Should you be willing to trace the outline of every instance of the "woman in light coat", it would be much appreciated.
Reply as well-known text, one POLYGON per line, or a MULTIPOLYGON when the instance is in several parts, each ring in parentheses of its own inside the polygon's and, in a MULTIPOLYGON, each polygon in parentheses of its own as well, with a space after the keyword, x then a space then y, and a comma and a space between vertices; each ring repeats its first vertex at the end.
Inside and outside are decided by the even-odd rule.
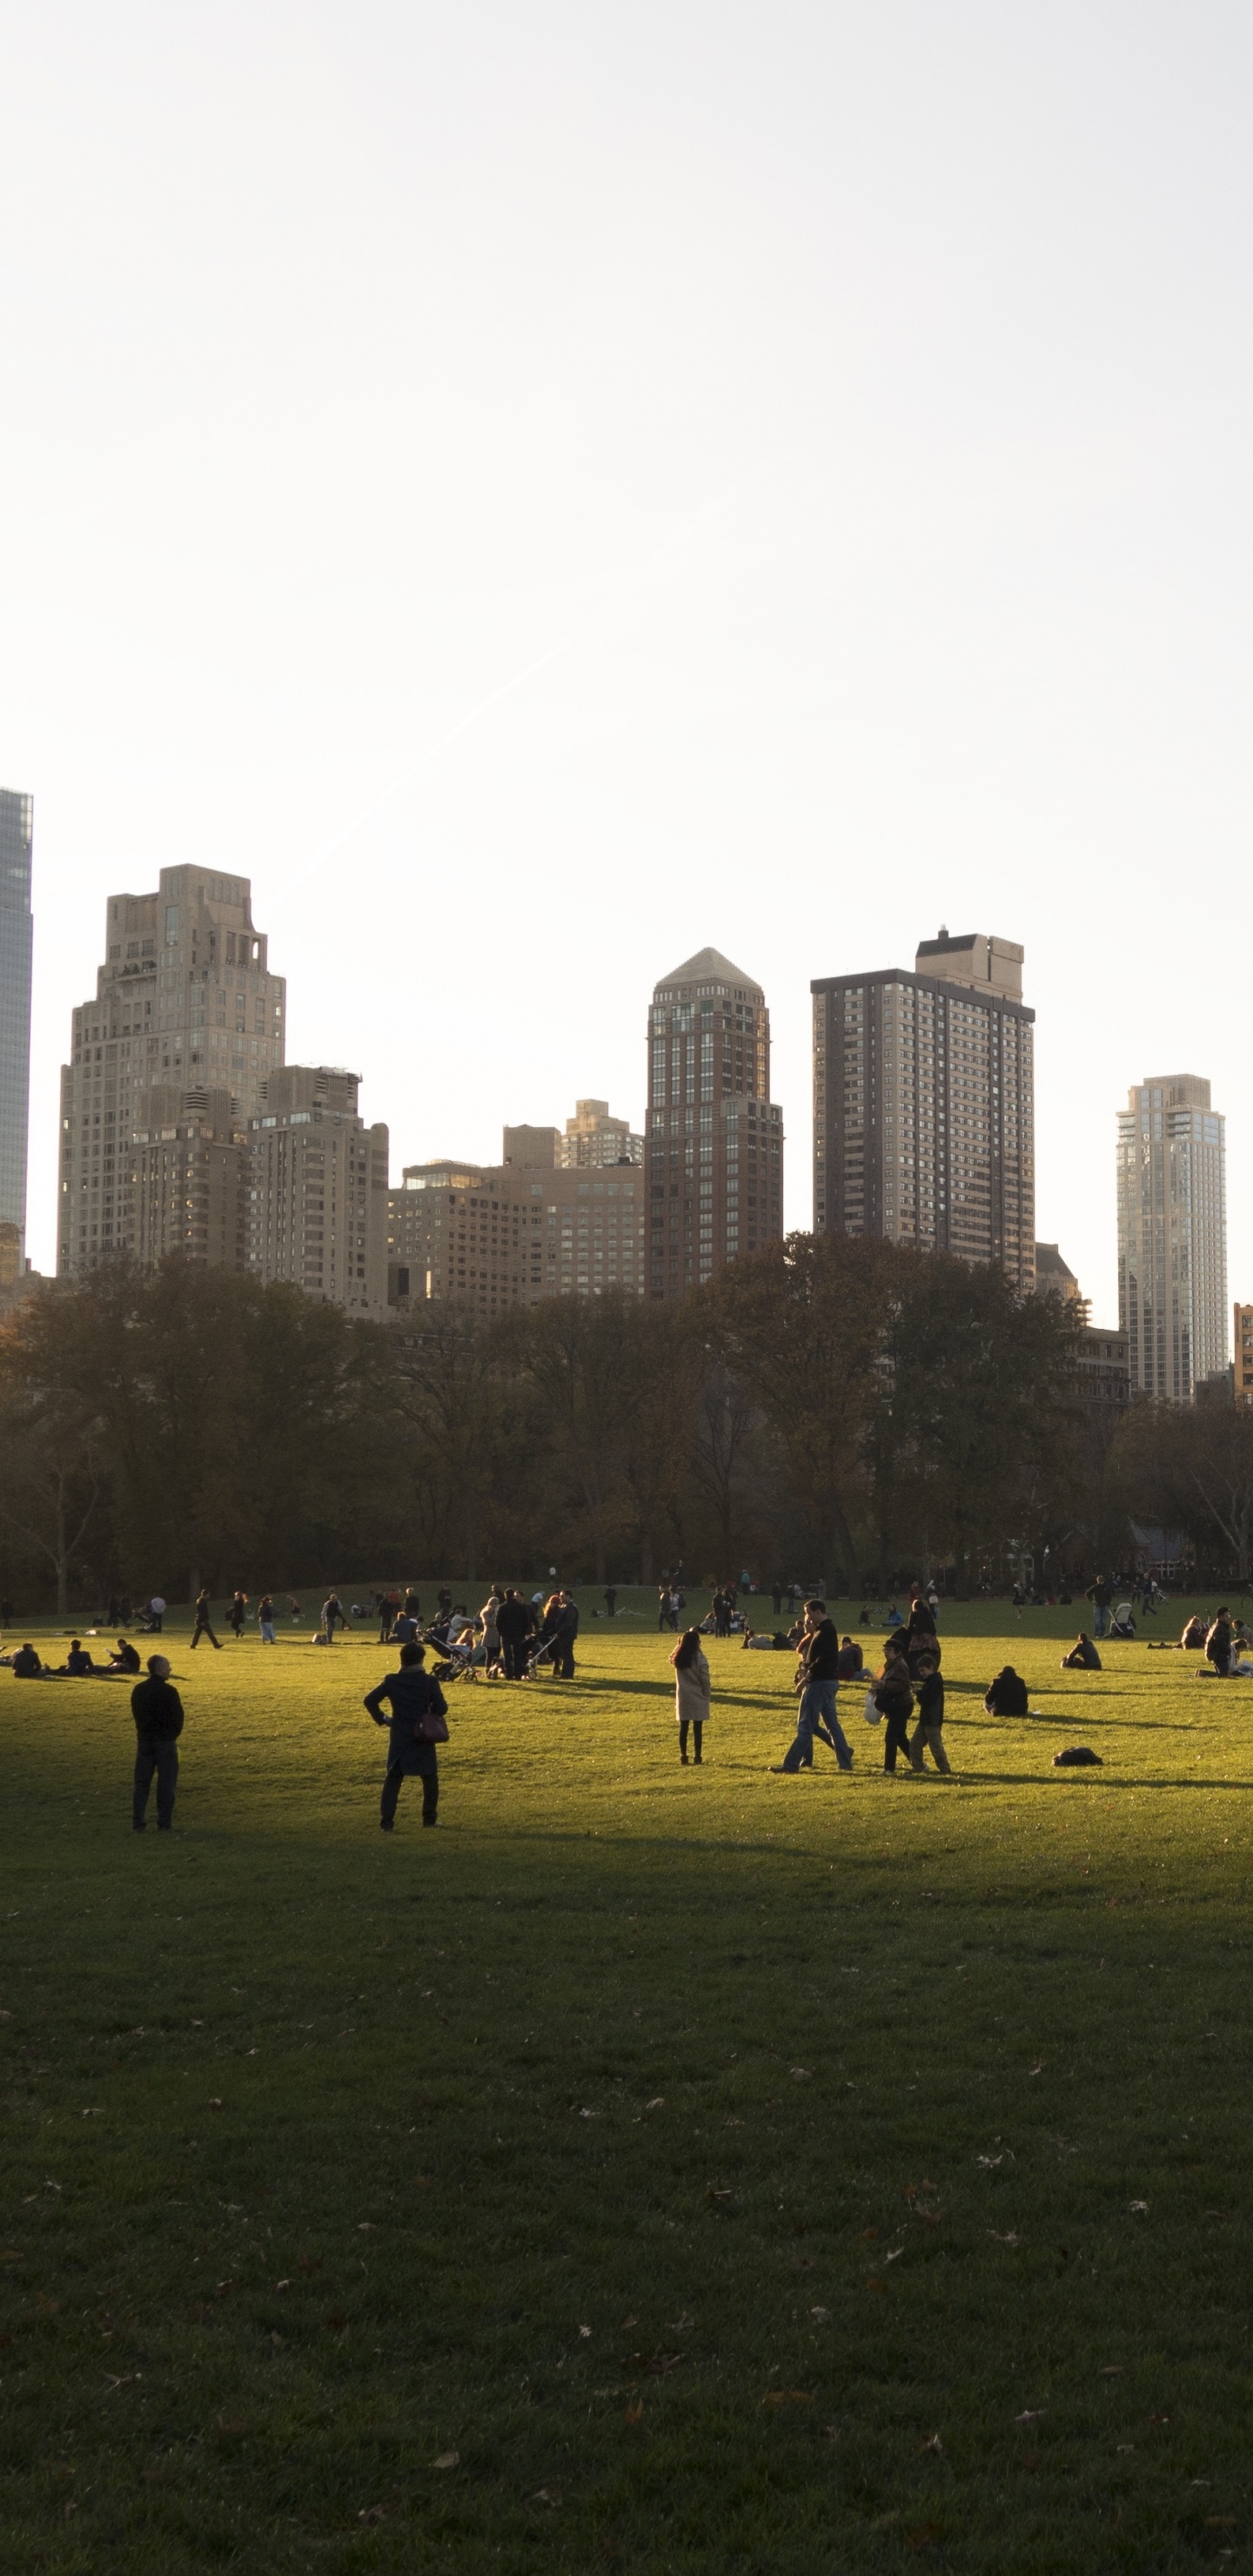
POLYGON ((699 1629, 690 1628, 684 1632, 670 1657, 676 1676, 676 1720, 679 1730, 680 1762, 686 1766, 689 1759, 687 1748, 690 1725, 694 1741, 693 1761, 697 1766, 702 1763, 703 1728, 709 1712, 711 1686, 709 1665, 702 1649, 699 1629))

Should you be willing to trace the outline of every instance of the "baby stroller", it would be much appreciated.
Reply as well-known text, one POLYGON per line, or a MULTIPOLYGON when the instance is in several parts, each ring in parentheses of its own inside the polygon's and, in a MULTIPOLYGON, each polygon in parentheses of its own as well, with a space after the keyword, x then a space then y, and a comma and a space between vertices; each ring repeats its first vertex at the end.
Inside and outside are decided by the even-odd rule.
POLYGON ((1136 1633, 1136 1626, 1130 1601, 1122 1601, 1113 1609, 1109 1633, 1110 1639, 1134 1640, 1136 1633))

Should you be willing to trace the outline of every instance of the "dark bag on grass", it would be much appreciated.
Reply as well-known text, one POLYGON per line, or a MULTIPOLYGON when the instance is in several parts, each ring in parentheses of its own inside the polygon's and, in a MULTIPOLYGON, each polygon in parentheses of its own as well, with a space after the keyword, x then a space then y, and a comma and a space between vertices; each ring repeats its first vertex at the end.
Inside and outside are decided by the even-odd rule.
POLYGON ((1102 1758, 1085 1745, 1065 1749, 1052 1757, 1053 1767, 1084 1767, 1093 1766, 1102 1767, 1102 1758))

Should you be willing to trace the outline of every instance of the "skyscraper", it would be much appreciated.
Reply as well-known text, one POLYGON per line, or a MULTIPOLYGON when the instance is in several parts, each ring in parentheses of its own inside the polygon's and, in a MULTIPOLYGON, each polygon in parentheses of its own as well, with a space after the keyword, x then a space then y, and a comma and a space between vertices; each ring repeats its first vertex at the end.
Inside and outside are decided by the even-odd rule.
POLYGON ((649 1076, 645 1174, 650 1226, 648 1290, 653 1298, 675 1297, 708 1279, 737 1253, 755 1251, 782 1234, 783 1135, 781 1109, 770 1101, 770 1021, 762 989, 715 949, 706 947, 655 986, 649 1018, 649 1076))
POLYGON ((1020 1293, 1034 1287, 1033 1011, 1021 1002, 1023 949, 998 938, 942 933, 917 947, 914 973, 892 969, 813 982, 814 1142, 814 1231, 868 1234, 1001 1265, 1020 1293))
POLYGON ((1212 1110, 1210 1082, 1185 1074, 1151 1079, 1129 1091, 1127 1110, 1118 1114, 1118 1281, 1120 1330, 1127 1336, 1131 1387, 1176 1402, 1190 1402, 1199 1384, 1227 1366, 1227 1296, 1225 1214, 1225 1119, 1212 1110))
POLYGON ((0 789, 0 1224, 17 1228, 19 1262, 25 1242, 32 952, 32 922, 30 898, 34 802, 29 795, 0 789))
POLYGON ((227 1092, 233 1112, 245 1122, 261 1108, 265 1077, 284 1062, 285 985, 268 970, 267 939, 252 928, 250 881, 185 864, 161 871, 158 892, 110 897, 106 909, 105 962, 98 968, 96 997, 73 1012, 71 1062, 62 1069, 59 1191, 58 1274, 75 1275, 126 1241, 125 1198, 134 1128, 148 1126, 143 1097, 151 1086, 227 1092))
POLYGON ((263 1104, 248 1124, 247 1161, 248 1200, 247 1267, 264 1282, 287 1281, 320 1301, 379 1318, 386 1313, 388 1269, 388 1128, 381 1123, 366 1128, 357 1108, 360 1077, 337 1068, 287 1067, 277 1071, 264 1084, 263 1104))

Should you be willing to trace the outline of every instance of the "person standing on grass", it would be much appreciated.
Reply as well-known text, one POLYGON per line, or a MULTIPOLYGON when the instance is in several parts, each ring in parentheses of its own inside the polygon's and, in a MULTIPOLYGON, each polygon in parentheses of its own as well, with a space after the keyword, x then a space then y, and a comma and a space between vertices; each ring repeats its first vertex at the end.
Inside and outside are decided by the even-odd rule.
POLYGON ((676 1689, 675 1715, 679 1731, 680 1764, 687 1766, 689 1759, 687 1748, 690 1727, 694 1742, 693 1762, 702 1765, 703 1728, 709 1713, 711 1690, 710 1669, 702 1647, 698 1628, 690 1628, 684 1632, 669 1659, 675 1671, 676 1689))
POLYGON ((211 1600, 207 1587, 203 1587, 197 1596, 195 1603, 195 1618, 190 1648, 195 1649, 202 1635, 207 1635, 214 1649, 221 1651, 220 1642, 215 1636, 211 1622, 211 1600))
POLYGON ((1098 1574, 1093 1583, 1085 1592, 1084 1598, 1092 1602, 1094 1610, 1094 1636, 1098 1641, 1109 1633, 1112 1584, 1103 1574, 1098 1574))
POLYGON ((525 1676, 528 1647, 535 1625, 534 1613, 517 1587, 511 1587, 497 1614, 497 1631, 501 1642, 505 1679, 520 1682, 525 1676))
POLYGON ((557 1600, 557 1622, 552 1634, 550 1656, 553 1678, 569 1679, 575 1678, 574 1646, 579 1632, 580 1616, 577 1605, 569 1591, 562 1589, 557 1600))
POLYGON ((605 1587, 604 1596, 606 1607, 606 1614, 611 1620, 616 1614, 617 1590, 616 1585, 611 1584, 605 1587))
POLYGON ((171 1830, 179 1767, 177 1743, 185 1722, 180 1696, 169 1680, 170 1664, 162 1654, 148 1658, 147 1677, 132 1690, 131 1705, 138 1736, 133 1788, 133 1831, 146 1830, 146 1809, 152 1781, 155 1772, 158 1830, 171 1830))
POLYGON ((841 1771, 852 1771, 854 1756, 838 1720, 839 1639, 824 1602, 814 1599, 806 1603, 794 1688, 801 1694, 794 1740, 780 1764, 770 1766, 775 1773, 792 1774, 802 1767, 813 1768, 814 1736, 819 1735, 834 1752, 841 1771))
POLYGON ((241 1636, 246 1619, 247 1605, 247 1594, 237 1589, 233 1595, 228 1620, 237 1641, 241 1636))
POLYGON ((322 1608, 322 1625, 325 1631, 327 1646, 333 1645, 336 1624, 342 1627, 345 1623, 342 1605, 337 1595, 332 1591, 327 1595, 322 1608))
POLYGON ((944 1679, 933 1656, 923 1654, 919 1659, 920 1683, 917 1696, 918 1722, 908 1751, 913 1770, 920 1773, 925 1769, 924 1752, 930 1750, 937 1772, 951 1777, 951 1768, 943 1742, 944 1700, 944 1679))
POLYGON ((884 1772, 895 1775, 897 1753, 901 1752, 911 1759, 907 1730, 914 1703, 907 1662, 902 1655, 889 1653, 874 1692, 875 1706, 885 1721, 884 1772))
POLYGON ((260 1637, 263 1644, 275 1645, 275 1615, 273 1597, 267 1592, 261 1596, 258 1605, 258 1620, 260 1637))
POLYGON ((423 1779, 422 1826, 436 1825, 439 1791, 437 1742, 447 1741, 447 1706, 438 1683, 423 1670, 424 1650, 420 1643, 408 1643, 401 1647, 400 1670, 387 1676, 362 1703, 378 1725, 389 1724, 389 1755, 381 1799, 380 1829, 392 1832, 401 1783, 409 1775, 423 1779), (384 1703, 390 1704, 390 1722, 382 1714, 384 1703))

